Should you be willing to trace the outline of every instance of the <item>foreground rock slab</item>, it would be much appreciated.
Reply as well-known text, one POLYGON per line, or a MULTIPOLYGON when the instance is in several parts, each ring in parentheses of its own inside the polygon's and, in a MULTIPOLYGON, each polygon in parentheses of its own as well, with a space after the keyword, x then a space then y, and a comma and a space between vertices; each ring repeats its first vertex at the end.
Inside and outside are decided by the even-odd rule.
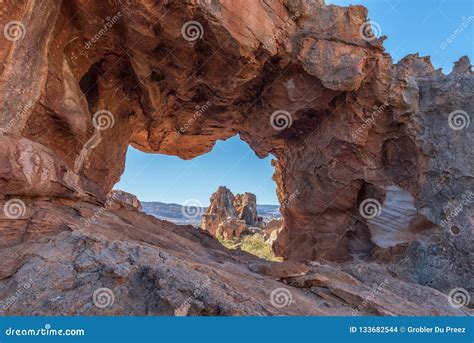
MULTIPOLYGON (((0 310, 3 315, 217 315, 225 316, 242 315, 466 315, 468 310, 451 308, 447 297, 437 290, 398 280, 390 276, 382 265, 363 263, 370 269, 358 271, 360 266, 353 264, 339 266, 316 262, 309 265, 287 262, 279 264, 261 260, 244 252, 227 250, 208 234, 189 226, 179 226, 139 212, 136 206, 111 204, 107 209, 94 203, 46 198, 22 198, 25 210, 18 219, 0 217, 0 310), (381 279, 386 277, 389 281, 383 292, 369 298, 373 283, 381 279)), ((5 206, 5 199, 0 201, 0 206, 5 206)))

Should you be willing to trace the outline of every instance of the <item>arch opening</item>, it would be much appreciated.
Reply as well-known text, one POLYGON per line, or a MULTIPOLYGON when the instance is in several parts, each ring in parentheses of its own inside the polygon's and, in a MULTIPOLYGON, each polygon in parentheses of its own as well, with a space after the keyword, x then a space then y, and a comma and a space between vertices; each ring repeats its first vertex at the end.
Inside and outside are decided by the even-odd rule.
POLYGON ((271 155, 264 158, 258 157, 248 144, 236 135, 226 140, 218 141, 210 152, 188 160, 174 156, 146 153, 129 146, 124 171, 119 182, 115 185, 114 189, 134 194, 140 202, 143 211, 159 219, 168 221, 178 225, 190 225, 208 232, 227 248, 243 250, 262 258, 270 260, 282 260, 273 253, 272 244, 283 225, 283 219, 280 210, 280 205, 276 192, 276 184, 272 179, 274 172, 273 162, 275 157, 271 155))

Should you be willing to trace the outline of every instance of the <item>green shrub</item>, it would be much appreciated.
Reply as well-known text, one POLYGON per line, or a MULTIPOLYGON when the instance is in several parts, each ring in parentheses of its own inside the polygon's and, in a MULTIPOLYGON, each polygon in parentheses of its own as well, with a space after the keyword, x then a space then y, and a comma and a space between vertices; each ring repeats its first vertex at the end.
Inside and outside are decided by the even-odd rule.
POLYGON ((236 241, 238 240, 229 240, 225 239, 221 236, 218 236, 217 238, 220 243, 224 246, 229 249, 236 249, 239 245, 240 244, 236 241))
POLYGON ((254 234, 252 235, 245 235, 238 239, 227 240, 222 237, 217 237, 220 243, 229 249, 235 249, 239 248, 243 251, 247 252, 263 259, 274 261, 281 261, 282 259, 274 255, 270 245, 266 243, 262 235, 258 234, 254 234))

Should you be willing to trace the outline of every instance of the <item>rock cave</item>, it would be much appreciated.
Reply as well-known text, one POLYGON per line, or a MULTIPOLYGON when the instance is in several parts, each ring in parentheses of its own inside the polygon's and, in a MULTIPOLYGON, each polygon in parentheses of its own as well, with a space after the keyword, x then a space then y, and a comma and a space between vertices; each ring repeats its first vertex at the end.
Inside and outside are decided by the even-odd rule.
POLYGON ((473 292, 472 210, 468 208, 446 222, 446 218, 462 197, 472 197, 472 125, 459 130, 459 116, 466 121, 474 111, 474 77, 468 57, 461 57, 448 76, 433 67, 429 58, 413 54, 394 64, 390 55, 384 51, 383 40, 359 30, 368 20, 364 6, 338 7, 319 0, 237 1, 82 1, 24 0, 7 4, 0 19, 3 26, 15 18, 25 26, 13 28, 10 39, 2 39, 0 74, 0 206, 19 205, 0 215, 0 300, 8 299, 10 292, 31 281, 32 286, 25 291, 21 302, 2 307, 5 314, 104 315, 350 315, 355 313, 385 315, 464 315, 472 309, 451 307, 444 295, 457 286, 473 292), (139 212, 126 195, 110 192, 124 170, 126 149, 130 145, 144 152, 166 154, 191 159, 210 151, 216 141, 238 135, 261 157, 276 155, 274 178, 285 224, 274 244, 274 253, 285 261, 278 265, 263 261, 242 252, 230 254, 207 234, 158 220, 139 212), (105 312, 90 301, 94 289, 104 285, 113 290, 115 303, 105 312), (271 306, 269 297, 272 289, 291 287, 292 306, 271 306), (373 283, 384 284, 383 295, 360 307, 373 283))

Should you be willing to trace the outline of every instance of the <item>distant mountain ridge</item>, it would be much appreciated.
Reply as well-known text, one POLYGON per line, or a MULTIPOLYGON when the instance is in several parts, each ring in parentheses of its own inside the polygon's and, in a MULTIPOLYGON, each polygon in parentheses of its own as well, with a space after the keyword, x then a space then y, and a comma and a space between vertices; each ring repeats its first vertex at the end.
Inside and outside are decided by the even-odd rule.
MULTIPOLYGON (((199 226, 201 219, 201 215, 199 215, 194 218, 188 218, 184 215, 183 206, 175 203, 164 203, 156 201, 148 202, 142 201, 141 203, 144 212, 155 217, 181 225, 189 224, 190 225, 199 226)), ((263 217, 264 221, 281 217, 278 205, 257 204, 257 215, 263 217)), ((207 207, 200 207, 197 212, 201 214, 205 213, 207 207)))

